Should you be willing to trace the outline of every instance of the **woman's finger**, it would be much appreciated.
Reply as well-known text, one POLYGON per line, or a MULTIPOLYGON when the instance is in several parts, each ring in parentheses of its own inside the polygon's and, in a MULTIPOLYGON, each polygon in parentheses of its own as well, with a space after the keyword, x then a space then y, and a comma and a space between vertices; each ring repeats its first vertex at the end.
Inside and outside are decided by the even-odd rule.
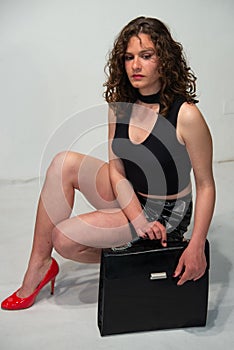
POLYGON ((161 243, 165 248, 167 245, 167 232, 165 226, 163 225, 158 221, 157 220, 157 225, 159 228, 161 232, 161 243))

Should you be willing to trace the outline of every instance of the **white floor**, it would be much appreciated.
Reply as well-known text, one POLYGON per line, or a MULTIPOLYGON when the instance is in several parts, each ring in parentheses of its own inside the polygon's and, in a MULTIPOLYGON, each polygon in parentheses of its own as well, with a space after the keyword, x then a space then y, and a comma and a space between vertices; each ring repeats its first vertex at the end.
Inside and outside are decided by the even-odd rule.
MULTIPOLYGON (((112 349, 158 349, 162 350, 177 349, 234 349, 234 302, 233 298, 234 288, 234 256, 233 252, 234 242, 234 233, 233 184, 234 162, 215 164, 215 175, 217 187, 217 202, 214 219, 209 234, 211 249, 210 291, 207 326, 203 328, 195 328, 165 331, 160 331, 101 337, 97 325, 97 302, 99 266, 75 263, 64 259, 55 254, 60 264, 60 273, 57 279, 55 292, 55 296, 50 296, 48 286, 43 289, 33 307, 23 311, 12 312, 0 310, 0 350, 22 349, 27 350, 48 349, 52 350, 77 349, 85 350, 112 349)), ((26 266, 30 249, 33 225, 39 189, 38 180, 25 183, 0 182, 0 228, 1 234, 0 257, 1 276, 0 283, 0 300, 19 287, 26 266)), ((83 200, 82 211, 87 204, 83 200)))

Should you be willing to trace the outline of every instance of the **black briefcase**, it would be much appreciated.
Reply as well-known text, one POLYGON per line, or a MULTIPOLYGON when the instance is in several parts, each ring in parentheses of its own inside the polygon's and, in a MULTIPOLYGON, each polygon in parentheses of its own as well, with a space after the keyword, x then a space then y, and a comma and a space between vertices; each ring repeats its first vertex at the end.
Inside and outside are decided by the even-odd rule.
POLYGON ((139 240, 139 241, 126 247, 103 249, 101 258, 99 288, 98 309, 98 326, 102 336, 121 333, 165 329, 205 326, 207 315, 209 272, 209 244, 206 240, 205 251, 207 262, 207 268, 203 277, 196 281, 189 281, 181 286, 177 286, 178 279, 173 278, 173 274, 183 250, 187 247, 189 241, 168 243, 168 247, 163 249, 157 241, 145 240, 139 240))

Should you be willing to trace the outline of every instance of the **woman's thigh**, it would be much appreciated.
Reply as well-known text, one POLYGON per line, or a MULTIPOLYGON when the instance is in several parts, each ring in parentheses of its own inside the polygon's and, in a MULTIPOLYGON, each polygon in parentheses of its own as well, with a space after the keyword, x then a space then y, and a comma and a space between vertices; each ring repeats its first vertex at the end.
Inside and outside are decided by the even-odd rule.
POLYGON ((70 244, 66 238, 63 243, 62 241, 64 236, 73 242, 70 242, 72 246, 75 242, 84 246, 99 248, 102 248, 118 246, 126 243, 132 240, 132 234, 126 217, 122 211, 116 207, 112 209, 104 209, 80 215, 66 220, 60 223, 56 227, 56 232, 60 240, 60 244, 70 244))

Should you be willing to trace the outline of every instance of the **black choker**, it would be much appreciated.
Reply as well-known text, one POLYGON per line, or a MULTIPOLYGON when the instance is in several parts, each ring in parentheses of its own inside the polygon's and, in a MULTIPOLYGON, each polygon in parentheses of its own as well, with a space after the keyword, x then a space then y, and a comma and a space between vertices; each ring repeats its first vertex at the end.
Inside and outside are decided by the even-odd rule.
POLYGON ((137 99, 144 103, 149 104, 161 103, 160 102, 160 91, 155 94, 149 95, 142 95, 139 91, 138 89, 137 94, 137 99))

